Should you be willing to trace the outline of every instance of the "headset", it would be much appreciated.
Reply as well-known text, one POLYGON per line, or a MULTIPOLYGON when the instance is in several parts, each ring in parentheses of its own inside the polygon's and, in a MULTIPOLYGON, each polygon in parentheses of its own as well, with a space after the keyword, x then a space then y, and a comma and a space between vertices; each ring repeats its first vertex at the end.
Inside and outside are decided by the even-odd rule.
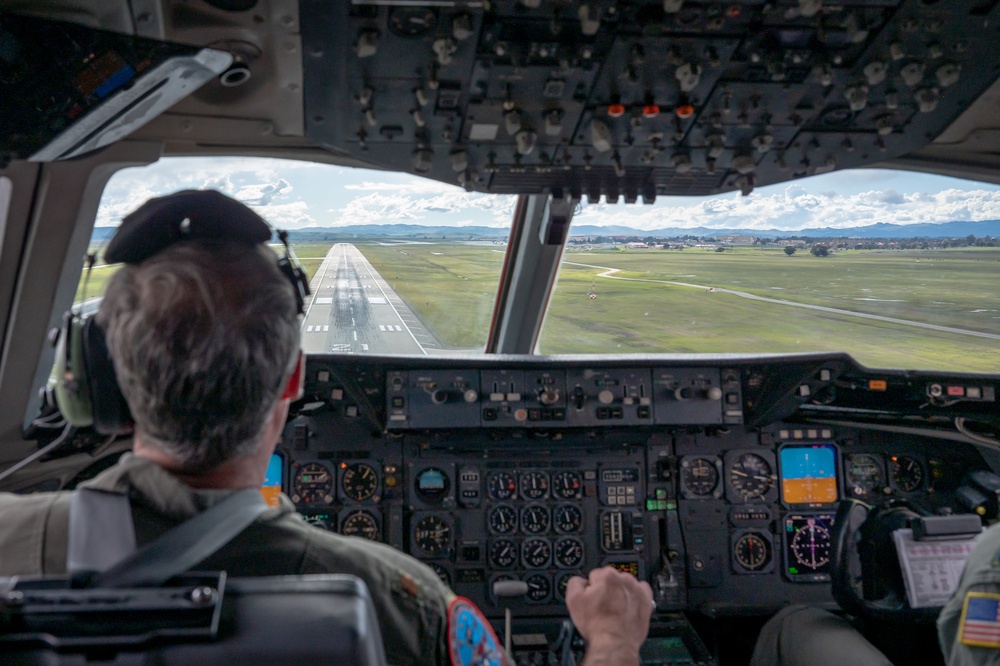
MULTIPOLYGON (((284 254, 277 258, 278 268, 292 286, 299 315, 303 315, 305 298, 311 293, 306 275, 289 245, 287 231, 275 230, 247 206, 217 191, 186 190, 148 201, 124 219, 104 252, 105 262, 138 265, 175 243, 192 240, 222 240, 244 242, 248 247, 267 242, 275 234, 284 247, 284 254)), ((64 321, 56 337, 54 400, 67 423, 76 427, 91 427, 100 434, 111 436, 129 433, 132 429, 131 414, 117 383, 114 366, 108 350, 104 332, 93 317, 71 311, 64 314, 64 321)))

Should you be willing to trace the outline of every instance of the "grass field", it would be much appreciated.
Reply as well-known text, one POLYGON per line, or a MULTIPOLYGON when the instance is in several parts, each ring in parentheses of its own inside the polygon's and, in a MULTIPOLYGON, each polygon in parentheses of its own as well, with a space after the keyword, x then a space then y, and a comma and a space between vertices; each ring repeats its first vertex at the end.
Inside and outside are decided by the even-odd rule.
MULTIPOLYGON (((691 248, 680 251, 634 250, 567 251, 557 287, 550 302, 540 343, 542 353, 771 352, 846 351, 869 366, 1000 372, 1000 340, 853 317, 851 311, 1000 335, 1000 299, 992 290, 1000 280, 1000 249, 985 248, 909 251, 845 251, 820 259, 801 251, 790 257, 779 248, 736 248, 721 253, 691 248), (839 312, 826 312, 794 307, 795 303, 829 307, 839 312), (753 300, 724 290, 772 299, 768 301, 753 300), (607 268, 619 270, 604 278, 607 268)), ((455 348, 479 348, 484 345, 505 248, 454 243, 390 244, 358 242, 357 246, 442 343, 455 348)), ((297 244, 294 250, 311 278, 332 242, 297 244)), ((99 295, 113 268, 95 267, 86 295, 99 295)))
MULTIPOLYGON (((704 250, 567 252, 563 261, 623 269, 615 275, 644 281, 627 281, 598 277, 606 271, 565 263, 547 314, 540 345, 542 353, 703 352, 772 352, 847 351, 870 366, 1000 372, 1000 341, 795 307, 786 304, 756 301, 707 288, 729 289, 772 298, 1000 335, 1000 300, 990 291, 1000 276, 1000 249, 983 249, 900 252, 851 251, 820 259, 803 252, 787 258, 781 249, 748 249, 718 253, 704 250), (670 285, 671 280, 704 288, 670 285), (588 298, 592 284, 598 298, 588 298)), ((484 339, 502 256, 494 247, 451 244, 402 246, 358 245, 379 271, 446 345, 479 347, 484 339)))
POLYGON ((488 325, 493 309, 505 248, 465 244, 391 245, 357 243, 358 248, 442 343, 454 347, 481 348, 485 345, 488 325))

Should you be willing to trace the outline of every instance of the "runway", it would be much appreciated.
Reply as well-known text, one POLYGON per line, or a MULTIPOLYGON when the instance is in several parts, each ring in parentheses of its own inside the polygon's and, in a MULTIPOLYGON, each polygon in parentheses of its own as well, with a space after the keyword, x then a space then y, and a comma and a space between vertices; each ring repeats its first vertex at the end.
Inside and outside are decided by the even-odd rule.
POLYGON ((352 244, 338 243, 331 248, 310 283, 311 293, 302 326, 302 347, 308 353, 347 353, 424 355, 440 350, 441 346, 356 247, 352 244))

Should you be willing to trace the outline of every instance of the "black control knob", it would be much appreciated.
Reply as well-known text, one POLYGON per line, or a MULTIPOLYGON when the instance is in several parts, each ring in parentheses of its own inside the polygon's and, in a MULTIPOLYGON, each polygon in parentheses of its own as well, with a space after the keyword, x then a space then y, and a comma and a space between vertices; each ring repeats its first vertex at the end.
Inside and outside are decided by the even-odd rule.
POLYGON ((448 402, 450 396, 448 391, 441 389, 436 389, 431 394, 431 399, 434 404, 443 404, 448 402))
POLYGON ((540 391, 538 398, 540 403, 547 406, 550 406, 559 402, 560 398, 560 391, 556 388, 547 388, 540 391))
POLYGON ((583 388, 578 386, 574 389, 572 397, 573 403, 576 409, 579 410, 583 409, 586 399, 586 394, 583 388))

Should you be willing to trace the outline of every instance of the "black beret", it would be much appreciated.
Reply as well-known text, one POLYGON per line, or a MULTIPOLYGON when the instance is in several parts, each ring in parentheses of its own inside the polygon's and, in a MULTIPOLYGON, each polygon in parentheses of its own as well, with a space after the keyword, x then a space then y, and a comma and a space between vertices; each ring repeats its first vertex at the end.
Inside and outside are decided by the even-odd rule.
POLYGON ((108 244, 104 254, 106 263, 120 263, 139 264, 176 242, 187 240, 226 240, 245 243, 250 246, 266 242, 272 237, 271 228, 261 217, 245 205, 217 191, 203 190, 186 190, 169 195, 151 199, 126 217, 108 244))

